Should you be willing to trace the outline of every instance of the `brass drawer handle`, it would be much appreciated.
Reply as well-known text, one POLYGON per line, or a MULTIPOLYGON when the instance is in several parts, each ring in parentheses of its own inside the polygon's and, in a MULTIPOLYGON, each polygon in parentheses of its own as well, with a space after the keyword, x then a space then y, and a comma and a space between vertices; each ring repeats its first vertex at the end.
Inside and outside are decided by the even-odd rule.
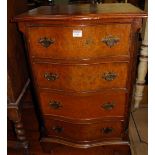
POLYGON ((44 38, 40 38, 38 42, 44 47, 47 48, 52 44, 54 44, 55 40, 53 39, 48 38, 46 37, 42 37, 44 38))
POLYGON ((106 128, 102 128, 102 133, 105 134, 109 134, 113 132, 113 128, 107 127, 106 128))
POLYGON ((60 109, 58 108, 62 107, 61 103, 57 101, 54 100, 49 102, 49 106, 54 109, 60 109))
POLYGON ((44 79, 45 78, 49 81, 54 81, 60 77, 56 74, 54 73, 45 73, 44 75, 44 79))
POLYGON ((63 128, 59 126, 54 126, 52 129, 54 132, 59 134, 59 133, 63 132, 63 128))
POLYGON ((113 35, 110 35, 106 37, 101 40, 101 41, 107 45, 107 46, 111 48, 112 47, 117 44, 120 40, 120 38, 112 36, 113 35))
POLYGON ((111 102, 106 102, 108 103, 104 103, 101 107, 105 109, 106 110, 112 110, 114 108, 115 104, 111 102))
POLYGON ((107 73, 103 73, 105 74, 101 77, 107 81, 112 81, 113 80, 118 76, 117 73, 113 72, 105 72, 107 73))

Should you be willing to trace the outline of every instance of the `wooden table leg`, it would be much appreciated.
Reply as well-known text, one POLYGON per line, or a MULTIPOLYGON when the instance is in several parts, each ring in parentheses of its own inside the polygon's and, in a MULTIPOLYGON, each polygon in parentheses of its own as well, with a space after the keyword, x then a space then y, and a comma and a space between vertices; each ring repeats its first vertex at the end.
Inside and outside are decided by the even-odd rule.
POLYGON ((14 144, 12 140, 10 143, 10 146, 8 143, 8 146, 15 148, 24 148, 26 153, 27 151, 28 153, 28 142, 26 138, 25 132, 22 121, 21 116, 21 109, 20 109, 22 102, 21 104, 21 100, 30 82, 30 80, 28 79, 25 85, 16 102, 14 103, 8 103, 7 110, 8 108, 8 118, 12 121, 13 121, 15 129, 17 140, 14 144))
POLYGON ((140 60, 138 67, 138 72, 136 84, 135 95, 134 97, 135 101, 134 108, 138 108, 141 101, 143 97, 143 94, 145 82, 145 78, 147 73, 148 63, 148 44, 147 46, 148 42, 148 22, 146 21, 144 36, 144 40, 143 38, 141 49, 140 56, 139 60, 140 60))

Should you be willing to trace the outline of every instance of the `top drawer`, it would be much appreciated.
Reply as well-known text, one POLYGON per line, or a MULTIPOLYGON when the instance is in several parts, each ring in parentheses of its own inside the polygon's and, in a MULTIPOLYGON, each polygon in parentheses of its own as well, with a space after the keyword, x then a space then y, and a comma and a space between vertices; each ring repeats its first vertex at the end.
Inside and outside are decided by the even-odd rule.
POLYGON ((80 26, 64 27, 60 26, 40 27, 30 27, 28 31, 30 52, 31 57, 41 58, 64 59, 90 59, 101 58, 107 56, 125 56, 129 55, 129 45, 131 25, 129 24, 107 24, 109 25, 84 26, 80 26))

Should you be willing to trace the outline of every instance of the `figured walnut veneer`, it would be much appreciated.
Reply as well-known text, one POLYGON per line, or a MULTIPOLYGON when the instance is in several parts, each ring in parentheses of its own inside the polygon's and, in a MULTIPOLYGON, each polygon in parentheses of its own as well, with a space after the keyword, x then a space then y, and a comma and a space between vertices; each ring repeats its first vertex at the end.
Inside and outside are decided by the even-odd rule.
POLYGON ((36 94, 44 123, 45 127, 44 134, 41 138, 41 141, 44 151, 48 152, 52 150, 52 144, 57 143, 76 148, 88 148, 98 146, 117 146, 121 145, 128 146, 129 142, 128 135, 128 130, 129 113, 133 86, 135 77, 135 73, 137 50, 138 33, 141 27, 142 19, 147 16, 146 13, 135 7, 130 4, 99 4, 97 5, 87 4, 77 5, 64 5, 44 6, 29 11, 16 17, 14 20, 18 22, 19 28, 23 33, 27 44, 28 54, 36 94))

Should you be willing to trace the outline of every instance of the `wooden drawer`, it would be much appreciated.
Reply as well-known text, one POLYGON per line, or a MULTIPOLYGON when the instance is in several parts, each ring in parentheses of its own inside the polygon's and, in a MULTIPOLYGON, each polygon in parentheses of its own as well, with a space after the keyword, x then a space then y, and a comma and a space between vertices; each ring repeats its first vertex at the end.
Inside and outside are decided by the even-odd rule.
POLYGON ((126 93, 117 91, 118 92, 114 91, 114 92, 107 93, 105 92, 101 93, 85 94, 78 95, 74 94, 75 95, 62 94, 51 92, 40 92, 39 94, 41 107, 43 114, 61 117, 63 118, 74 119, 79 119, 83 120, 83 119, 87 120, 96 119, 100 119, 106 117, 124 117, 126 98, 126 93))
POLYGON ((100 58, 110 56, 118 56, 120 55, 125 56, 129 55, 129 50, 130 40, 129 42, 130 37, 130 33, 131 25, 129 24, 110 24, 106 25, 85 26, 69 27, 56 26, 46 27, 30 27, 28 30, 30 49, 30 54, 32 57, 41 58, 64 59, 91 59, 100 58), (74 35, 79 37, 73 37, 73 33, 75 34, 74 35), (78 30, 79 31, 74 31, 74 30, 78 30), (80 37, 78 36, 83 35, 80 37))
POLYGON ((123 130, 123 122, 119 121, 101 121, 96 123, 78 124, 74 124, 57 120, 51 119, 45 119, 45 124, 47 131, 48 136, 50 137, 61 138, 65 140, 73 141, 78 142, 87 142, 92 141, 90 142, 96 141, 100 141, 106 139, 121 139, 123 130))
POLYGON ((71 65, 67 64, 63 65, 59 64, 35 63, 33 66, 33 68, 37 84, 40 87, 56 89, 60 90, 81 91, 89 91, 98 90, 106 88, 124 88, 126 87, 127 79, 128 67, 128 63, 109 63, 97 64, 85 65, 87 64, 71 65))

